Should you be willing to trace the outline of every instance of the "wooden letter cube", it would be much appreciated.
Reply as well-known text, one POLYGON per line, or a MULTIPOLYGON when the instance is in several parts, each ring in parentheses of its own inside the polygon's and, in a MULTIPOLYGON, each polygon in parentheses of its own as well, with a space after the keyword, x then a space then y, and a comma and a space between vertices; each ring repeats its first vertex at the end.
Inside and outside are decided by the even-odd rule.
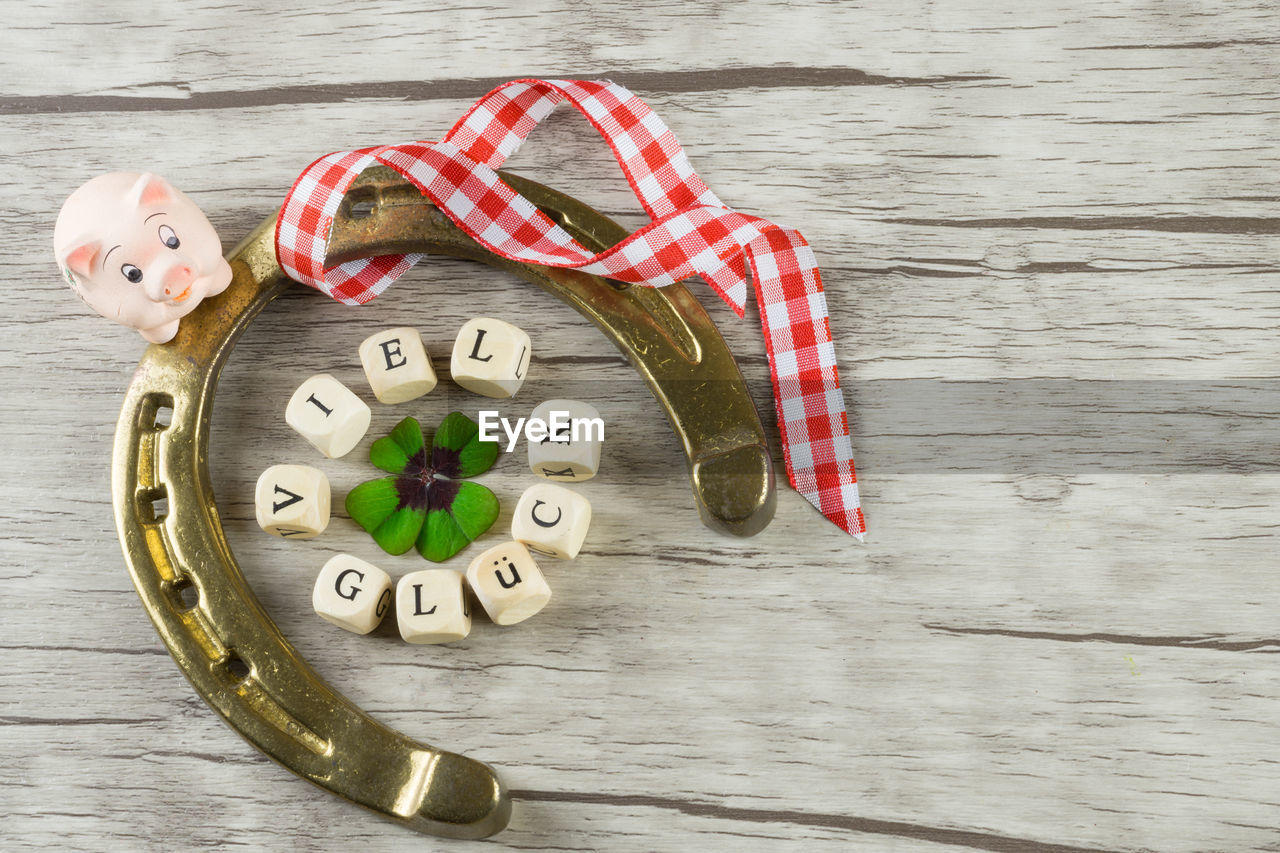
POLYGON ((257 481, 255 497, 257 522, 264 531, 285 538, 310 539, 324 531, 330 521, 331 491, 328 479, 322 471, 306 465, 275 465, 264 471, 257 481))
POLYGON ((526 619, 540 611, 550 599, 551 592, 539 568, 526 548, 518 542, 512 541, 489 548, 473 560, 466 573, 467 582, 493 622, 499 625, 511 625, 526 619))
POLYGON ((482 395, 495 398, 513 397, 525 380, 530 359, 530 339, 525 332, 513 325, 491 318, 474 318, 466 323, 459 332, 453 348, 450 368, 454 381, 463 388, 482 395))
POLYGON ((586 498, 564 487, 550 483, 540 483, 529 487, 520 498, 514 511, 511 536, 536 554, 566 559, 577 557, 588 530, 592 512, 590 503, 586 498))
POLYGON ((437 378, 419 334, 414 328, 402 327, 385 330, 366 338, 359 347, 359 355, 369 382, 377 399, 384 404, 400 404, 420 397, 431 391, 437 385, 437 378))
POLYGON ((430 569, 409 573, 402 577, 396 588, 396 608, 398 627, 403 640, 413 644, 436 644, 454 642, 466 638, 471 630, 471 614, 467 602, 461 574, 451 569, 430 569))
POLYGON ((371 410, 362 400, 331 375, 318 374, 309 378, 295 391, 286 408, 286 422, 329 458, 338 458, 349 452, 362 439, 370 424, 371 410))
POLYGON ((530 417, 530 422, 539 419, 548 425, 547 435, 541 441, 528 441, 528 456, 530 469, 534 474, 547 479, 572 482, 582 481, 594 477, 598 470, 603 436, 603 422, 597 410, 588 404, 571 400, 549 400, 536 407, 530 417))
POLYGON ((313 591, 313 608, 322 618, 349 631, 359 634, 367 634, 379 625, 390 608, 392 599, 392 582, 390 576, 379 568, 348 554, 339 554, 330 559, 319 572, 313 591))

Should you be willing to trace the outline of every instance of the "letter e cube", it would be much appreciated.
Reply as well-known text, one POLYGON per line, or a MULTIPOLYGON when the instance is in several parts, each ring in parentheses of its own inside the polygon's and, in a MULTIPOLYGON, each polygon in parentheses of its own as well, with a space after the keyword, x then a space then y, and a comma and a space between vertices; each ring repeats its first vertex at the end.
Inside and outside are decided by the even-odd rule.
POLYGON ((377 399, 384 404, 400 404, 420 397, 431 391, 437 385, 437 378, 418 331, 407 327, 399 327, 377 333, 365 339, 359 347, 359 355, 370 385, 377 399))

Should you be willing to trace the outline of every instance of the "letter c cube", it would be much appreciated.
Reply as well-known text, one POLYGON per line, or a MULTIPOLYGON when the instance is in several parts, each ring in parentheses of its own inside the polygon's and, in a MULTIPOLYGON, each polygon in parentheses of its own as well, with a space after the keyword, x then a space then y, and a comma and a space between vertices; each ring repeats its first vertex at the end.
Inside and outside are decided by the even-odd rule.
POLYGON ((572 560, 579 553, 591 522, 592 510, 589 500, 568 488, 550 483, 538 483, 526 489, 515 507, 512 523, 512 536, 536 554, 572 560))

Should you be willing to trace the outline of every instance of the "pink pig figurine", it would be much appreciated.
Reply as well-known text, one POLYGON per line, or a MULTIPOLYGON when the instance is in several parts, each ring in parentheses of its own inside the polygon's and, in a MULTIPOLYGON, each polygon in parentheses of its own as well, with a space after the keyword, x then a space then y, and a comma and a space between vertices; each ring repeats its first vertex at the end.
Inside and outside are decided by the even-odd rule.
POLYGON ((177 332, 180 318, 191 312, 207 296, 217 295, 228 287, 233 273, 223 257, 219 238, 206 217, 190 199, 157 175, 116 172, 97 176, 75 190, 63 204, 55 226, 54 243, 56 260, 73 290, 94 310, 111 320, 138 329, 145 340, 155 343, 169 342, 177 332))

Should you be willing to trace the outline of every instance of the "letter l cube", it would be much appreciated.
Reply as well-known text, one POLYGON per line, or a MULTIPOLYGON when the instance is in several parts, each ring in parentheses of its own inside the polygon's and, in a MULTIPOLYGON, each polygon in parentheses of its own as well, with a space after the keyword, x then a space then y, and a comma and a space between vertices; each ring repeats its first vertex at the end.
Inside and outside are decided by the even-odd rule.
POLYGON ((450 368, 453 379, 460 386, 475 393, 494 398, 508 398, 515 395, 525 380, 530 359, 530 338, 524 331, 511 324, 491 318, 473 318, 464 325, 457 336, 452 353, 450 368))
POLYGON ((448 569, 429 569, 410 573, 402 577, 396 588, 396 607, 398 628, 403 639, 411 644, 438 644, 458 641, 467 637, 471 629, 472 619, 466 599, 461 573, 448 569))

